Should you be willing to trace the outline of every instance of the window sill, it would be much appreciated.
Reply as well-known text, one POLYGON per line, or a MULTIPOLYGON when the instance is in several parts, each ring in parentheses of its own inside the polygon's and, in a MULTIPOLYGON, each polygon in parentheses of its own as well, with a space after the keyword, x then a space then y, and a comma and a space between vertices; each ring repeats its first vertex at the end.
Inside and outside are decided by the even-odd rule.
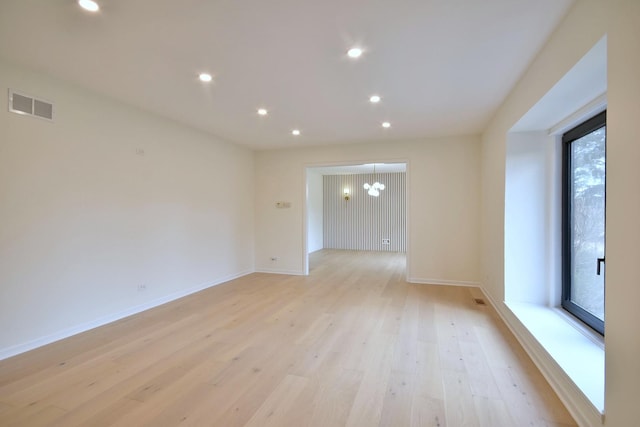
POLYGON ((582 326, 575 320, 561 310, 533 304, 507 302, 507 306, 545 350, 554 360, 599 412, 604 414, 604 366, 605 360, 604 343, 601 337, 582 326))

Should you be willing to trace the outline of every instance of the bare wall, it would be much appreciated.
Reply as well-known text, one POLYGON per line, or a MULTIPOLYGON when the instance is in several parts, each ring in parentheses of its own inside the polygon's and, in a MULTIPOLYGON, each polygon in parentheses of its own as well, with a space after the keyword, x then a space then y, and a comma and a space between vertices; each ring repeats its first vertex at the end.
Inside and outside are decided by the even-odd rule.
POLYGON ((256 153, 256 182, 260 182, 260 191, 256 193, 256 270, 304 274, 305 168, 314 166, 382 162, 407 162, 408 210, 408 278, 414 281, 446 283, 478 283, 480 274, 479 256, 480 138, 475 136, 454 137, 366 144, 366 151, 361 144, 261 151, 256 153), (275 208, 276 201, 289 201, 292 207, 285 209, 275 208), (270 261, 275 256, 278 261, 270 261))
POLYGON ((323 177, 319 172, 309 169, 307 172, 307 220, 308 228, 307 237, 307 245, 309 253, 323 249, 323 177))
POLYGON ((61 338, 237 276, 253 271, 253 153, 246 149, 214 139, 202 133, 30 71, 0 62, 0 105, 7 106, 7 87, 55 102, 55 123, 0 110, 0 310, 0 358, 61 338))

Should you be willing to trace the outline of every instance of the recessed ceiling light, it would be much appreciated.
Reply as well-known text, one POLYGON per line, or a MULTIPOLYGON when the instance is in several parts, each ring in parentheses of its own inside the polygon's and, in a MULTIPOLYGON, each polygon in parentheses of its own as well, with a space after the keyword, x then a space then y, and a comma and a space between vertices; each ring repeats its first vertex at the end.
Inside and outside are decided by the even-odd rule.
POLYGON ((391 126, 390 122, 383 122, 382 125, 383 128, 390 128, 391 126))
POLYGON ((380 102, 381 98, 379 95, 372 95, 369 100, 370 100, 371 103, 376 103, 380 102))
POLYGON ((362 49, 357 47, 352 47, 354 48, 349 49, 347 53, 347 55, 351 58, 358 58, 362 55, 363 51, 362 49))
POLYGON ((203 82, 210 82, 212 81, 212 77, 210 74, 206 73, 201 73, 199 76, 199 80, 203 82))
POLYGON ((92 0, 78 0, 78 4, 84 9, 91 12, 96 12, 100 9, 98 3, 92 0))
POLYGON ((297 136, 299 136, 301 132, 299 131, 301 130, 295 129, 291 131, 292 135, 297 136))
POLYGON ((261 108, 257 110, 257 113, 262 116, 266 116, 268 113, 267 109, 261 108))

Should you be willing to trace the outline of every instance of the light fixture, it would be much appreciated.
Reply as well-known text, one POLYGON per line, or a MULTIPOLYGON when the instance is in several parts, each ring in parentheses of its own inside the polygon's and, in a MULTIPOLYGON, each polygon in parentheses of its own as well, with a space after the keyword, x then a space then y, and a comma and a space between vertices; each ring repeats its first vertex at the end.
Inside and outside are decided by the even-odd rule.
POLYGON ((383 122, 382 125, 383 128, 390 128, 391 126, 390 122, 383 122))
POLYGON ((376 103, 380 102, 381 98, 379 95, 372 95, 369 99, 371 103, 376 103))
POLYGON ((344 188, 343 193, 345 202, 350 200, 350 190, 348 188, 344 188))
POLYGON ((374 163, 373 165, 374 183, 370 185, 369 183, 365 183, 363 187, 366 191, 367 189, 369 195, 374 197, 378 197, 381 191, 385 189, 385 185, 381 183, 379 183, 376 179, 376 174, 375 167, 376 169, 376 164, 374 163))
POLYGON ((299 131, 301 130, 295 129, 291 131, 292 135, 297 136, 298 136, 302 133, 299 131))
POLYGON ((257 113, 262 116, 266 116, 268 113, 267 109, 261 108, 257 110, 257 113))
POLYGON ((100 7, 99 7, 98 3, 92 0, 78 0, 78 2, 79 6, 86 10, 91 12, 95 12, 99 11, 100 7))
POLYGON ((355 59, 360 57, 362 55, 363 51, 361 48, 357 47, 354 47, 348 50, 347 55, 351 58, 355 59))
POLYGON ((199 75, 199 80, 203 82, 210 82, 212 81, 212 77, 211 74, 206 73, 202 73, 200 74, 199 75))

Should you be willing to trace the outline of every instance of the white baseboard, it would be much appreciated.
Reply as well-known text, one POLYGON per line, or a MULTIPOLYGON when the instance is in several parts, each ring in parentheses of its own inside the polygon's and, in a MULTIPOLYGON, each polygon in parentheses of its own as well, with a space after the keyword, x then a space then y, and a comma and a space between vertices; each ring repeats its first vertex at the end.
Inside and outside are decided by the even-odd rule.
POLYGON ((277 274, 290 275, 300 276, 304 275, 304 273, 300 271, 293 270, 271 269, 259 269, 254 272, 259 273, 277 274))
POLYGON ((217 285, 221 284, 252 273, 251 271, 230 275, 219 279, 214 282, 202 284, 188 289, 178 291, 150 301, 129 308, 118 312, 103 316, 94 320, 76 325, 51 334, 0 350, 0 360, 8 358, 69 337, 104 325, 150 309, 217 285))
POLYGON ((417 284, 427 284, 436 285, 453 286, 476 287, 480 287, 480 283, 471 281, 457 281, 453 280, 433 279, 411 278, 407 278, 407 282, 417 284))
POLYGON ((503 302, 498 304, 484 288, 480 285, 481 290, 486 298, 521 345, 550 385, 580 427, 597 427, 604 425, 604 416, 591 402, 545 349, 503 302))

